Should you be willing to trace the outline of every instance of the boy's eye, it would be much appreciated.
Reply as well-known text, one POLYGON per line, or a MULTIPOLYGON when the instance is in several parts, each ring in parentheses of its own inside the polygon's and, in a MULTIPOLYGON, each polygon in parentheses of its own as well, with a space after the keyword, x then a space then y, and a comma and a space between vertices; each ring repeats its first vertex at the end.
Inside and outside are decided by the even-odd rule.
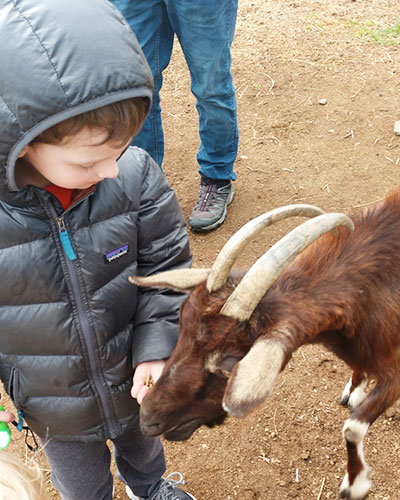
POLYGON ((82 167, 86 169, 90 169, 94 167, 94 164, 89 164, 87 165, 81 165, 82 167))

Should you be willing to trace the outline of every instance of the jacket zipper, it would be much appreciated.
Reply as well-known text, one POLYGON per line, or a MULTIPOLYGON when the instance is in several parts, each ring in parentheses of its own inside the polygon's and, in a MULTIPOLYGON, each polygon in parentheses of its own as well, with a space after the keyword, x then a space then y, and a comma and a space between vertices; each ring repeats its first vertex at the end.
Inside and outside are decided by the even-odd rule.
POLYGON ((16 426, 18 431, 22 431, 23 427, 23 417, 24 413, 18 397, 19 393, 19 381, 18 372, 16 368, 12 367, 11 371, 9 384, 8 391, 12 399, 17 410, 18 422, 16 426))
POLYGON ((87 312, 85 308, 83 297, 79 284, 77 269, 77 257, 72 245, 70 237, 64 221, 64 215, 58 216, 53 206, 49 203, 49 208, 52 219, 57 223, 58 234, 65 257, 65 261, 77 309, 80 324, 88 354, 89 365, 93 381, 100 398, 109 430, 111 438, 115 438, 118 434, 118 427, 114 413, 109 404, 109 397, 108 392, 101 376, 101 369, 98 356, 91 341, 92 335, 87 312))
POLYGON ((64 220, 64 216, 59 217, 55 217, 57 222, 59 231, 59 237, 65 254, 68 260, 71 261, 76 260, 76 255, 74 250, 67 230, 65 224, 64 220))

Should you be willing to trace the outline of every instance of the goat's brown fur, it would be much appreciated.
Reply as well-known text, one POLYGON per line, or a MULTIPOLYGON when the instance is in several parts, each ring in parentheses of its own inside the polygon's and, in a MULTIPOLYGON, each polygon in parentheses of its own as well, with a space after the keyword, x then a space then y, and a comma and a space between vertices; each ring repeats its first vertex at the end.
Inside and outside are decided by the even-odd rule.
MULTIPOLYGON (((165 434, 168 439, 187 439, 200 424, 210 424, 226 416, 222 404, 233 414, 242 415, 261 402, 260 398, 237 401, 234 408, 229 407, 238 374, 244 379, 238 382, 245 388, 246 380, 239 368, 240 362, 259 338, 269 339, 280 344, 285 354, 281 369, 285 366, 294 351, 303 344, 321 343, 349 365, 361 379, 365 375, 376 380, 375 388, 360 406, 355 409, 350 419, 370 425, 386 408, 394 403, 400 394, 400 267, 398 260, 400 253, 400 193, 389 196, 385 201, 353 217, 355 228, 353 232, 343 228, 338 229, 336 236, 325 234, 292 262, 269 289, 257 307, 249 321, 241 322, 220 314, 219 311, 241 276, 231 276, 222 290, 209 295, 203 282, 194 289, 182 307, 179 341, 174 352, 168 361, 163 375, 143 402, 141 413, 142 430, 149 435, 165 434)), ((350 479, 354 480, 355 469, 359 472, 360 463, 355 444, 347 440, 350 479)), ((364 498, 351 491, 351 486, 342 491, 342 496, 351 499, 364 498)), ((263 364, 268 366, 268 357, 263 364)))

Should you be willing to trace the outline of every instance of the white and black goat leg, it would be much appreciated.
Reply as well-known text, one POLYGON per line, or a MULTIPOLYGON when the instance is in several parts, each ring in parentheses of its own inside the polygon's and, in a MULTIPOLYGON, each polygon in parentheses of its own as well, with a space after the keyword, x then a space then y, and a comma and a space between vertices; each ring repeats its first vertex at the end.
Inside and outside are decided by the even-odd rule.
POLYGON ((345 498, 351 500, 363 500, 368 494, 372 485, 369 478, 370 474, 370 468, 365 461, 363 449, 363 441, 370 424, 351 417, 344 423, 343 432, 346 442, 348 458, 347 471, 342 482, 340 489, 340 498, 345 498))
POLYGON ((363 372, 354 371, 351 378, 346 385, 341 396, 340 400, 340 404, 349 406, 351 413, 364 401, 367 395, 365 389, 368 383, 368 379, 363 372))
POLYGON ((360 405, 355 409, 350 418, 346 420, 343 429, 343 433, 346 443, 348 457, 347 470, 340 488, 340 498, 344 498, 350 500, 362 500, 366 498, 370 490, 372 483, 369 478, 371 469, 367 464, 364 457, 363 446, 363 440, 371 424, 389 407, 394 403, 399 396, 399 390, 400 384, 392 380, 387 380, 383 383, 377 382, 376 386, 360 405))

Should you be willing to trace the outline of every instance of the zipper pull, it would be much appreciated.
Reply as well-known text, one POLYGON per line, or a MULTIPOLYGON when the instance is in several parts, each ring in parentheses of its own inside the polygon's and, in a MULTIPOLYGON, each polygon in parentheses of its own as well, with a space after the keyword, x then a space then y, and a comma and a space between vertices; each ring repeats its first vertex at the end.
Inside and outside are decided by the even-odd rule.
POLYGON ((57 221, 59 230, 59 237, 65 253, 67 257, 70 261, 77 259, 77 257, 74 251, 69 235, 64 222, 64 217, 57 217, 57 221))
POLYGON ((23 411, 21 409, 17 409, 18 421, 18 422, 16 426, 19 432, 23 430, 23 411))

